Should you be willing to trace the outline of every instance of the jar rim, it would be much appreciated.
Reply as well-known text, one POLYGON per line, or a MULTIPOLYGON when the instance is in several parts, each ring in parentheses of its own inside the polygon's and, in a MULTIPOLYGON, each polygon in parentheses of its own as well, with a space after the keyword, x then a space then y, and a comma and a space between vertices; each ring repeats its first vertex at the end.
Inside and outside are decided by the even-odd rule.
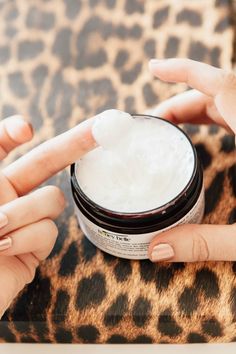
POLYGON ((73 186, 82 199, 84 199, 91 207, 95 208, 101 212, 110 216, 119 217, 121 216, 129 218, 136 217, 134 218, 141 217, 149 216, 153 214, 165 214, 168 209, 169 208, 174 205, 185 195, 192 183, 195 177, 197 170, 197 153, 195 148, 190 138, 180 127, 169 121, 159 117, 147 114, 138 114, 134 113, 130 114, 135 118, 141 117, 149 119, 158 119, 164 122, 173 126, 181 132, 186 138, 190 144, 193 152, 194 160, 193 172, 188 182, 182 191, 178 195, 168 202, 158 207, 143 211, 129 212, 122 212, 112 210, 104 207, 100 205, 95 202, 84 193, 79 184, 78 180, 76 176, 76 168, 77 164, 76 162, 71 165, 71 178, 73 186))

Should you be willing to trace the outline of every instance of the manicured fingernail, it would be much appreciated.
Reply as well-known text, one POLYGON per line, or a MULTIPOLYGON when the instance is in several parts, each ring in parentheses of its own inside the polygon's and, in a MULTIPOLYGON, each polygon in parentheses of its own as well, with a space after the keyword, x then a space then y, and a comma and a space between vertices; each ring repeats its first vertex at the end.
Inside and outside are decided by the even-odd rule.
POLYGON ((151 59, 149 62, 149 67, 151 70, 155 69, 159 65, 165 61, 162 59, 151 59))
POLYGON ((2 228, 8 224, 8 218, 4 213, 0 212, 0 228, 2 228))
POLYGON ((162 243, 164 244, 159 244, 154 247, 151 254, 151 259, 153 262, 165 260, 171 259, 174 255, 174 251, 172 247, 168 244, 166 244, 162 243))
POLYGON ((20 143, 24 142, 32 137, 32 126, 29 126, 29 122, 28 124, 22 117, 17 115, 17 116, 10 117, 10 119, 6 120, 5 123, 5 127, 7 131, 7 132, 12 139, 17 142, 20 143))
POLYGON ((3 251, 9 249, 12 245, 12 239, 10 237, 7 237, 0 239, 0 251, 3 251))

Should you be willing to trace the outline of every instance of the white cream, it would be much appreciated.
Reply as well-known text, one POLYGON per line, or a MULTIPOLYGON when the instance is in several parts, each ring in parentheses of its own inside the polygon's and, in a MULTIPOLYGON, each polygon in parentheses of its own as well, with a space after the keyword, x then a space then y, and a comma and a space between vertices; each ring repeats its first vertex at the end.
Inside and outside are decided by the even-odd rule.
POLYGON ((167 122, 157 119, 133 118, 125 112, 110 110, 104 112, 97 117, 93 129, 93 136, 100 146, 87 154, 77 164, 77 178, 82 191, 93 201, 103 207, 118 212, 140 212, 150 210, 161 206, 171 201, 186 187, 192 175, 194 167, 194 156, 191 144, 183 133, 167 122))

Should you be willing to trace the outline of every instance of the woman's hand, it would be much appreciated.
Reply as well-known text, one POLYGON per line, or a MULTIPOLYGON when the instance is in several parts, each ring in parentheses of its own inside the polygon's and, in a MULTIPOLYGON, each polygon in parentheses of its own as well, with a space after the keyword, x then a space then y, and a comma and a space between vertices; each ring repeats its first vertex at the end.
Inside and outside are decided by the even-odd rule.
MULTIPOLYGON (((53 220, 63 211, 65 204, 64 196, 58 187, 50 186, 41 188, 29 194, 29 192, 50 177, 79 158, 84 154, 96 146, 90 130, 94 119, 89 119, 71 130, 44 143, 8 166, 0 174, 0 290, 0 318, 4 312, 21 289, 34 278, 36 268, 50 253, 54 245, 58 232, 53 220)), ((4 119, 0 124, 0 159, 4 158, 11 150, 32 139, 33 134, 31 126, 18 116, 4 119)))
MULTIPOLYGON (((166 60, 151 60, 149 65, 153 75, 164 81, 173 82, 184 82, 196 90, 188 91, 167 100, 159 105, 155 110, 154 114, 167 119, 177 124, 182 123, 216 123, 236 133, 236 77, 232 72, 228 72, 208 65, 187 59, 168 59, 166 60)), ((193 225, 185 224, 172 229, 156 236, 151 243, 149 250, 149 257, 153 262, 165 260, 176 262, 182 261, 187 262, 215 260, 221 260, 225 261, 236 260, 236 224, 230 225, 193 225)))

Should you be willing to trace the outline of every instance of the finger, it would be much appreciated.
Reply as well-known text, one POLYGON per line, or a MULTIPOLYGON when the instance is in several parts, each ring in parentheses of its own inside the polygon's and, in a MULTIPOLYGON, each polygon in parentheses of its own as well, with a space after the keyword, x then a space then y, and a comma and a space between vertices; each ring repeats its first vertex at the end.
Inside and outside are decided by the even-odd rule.
POLYGON ((31 124, 27 123, 21 116, 17 115, 5 119, 0 122, 0 158, 1 160, 6 157, 9 152, 18 146, 32 139, 33 135, 33 130, 31 124))
POLYGON ((177 95, 170 98, 164 101, 157 106, 152 112, 153 115, 159 116, 177 124, 190 122, 195 124, 208 123, 212 123, 212 119, 208 116, 206 111, 206 107, 209 102, 209 97, 195 90, 190 90, 177 95))
MULTIPOLYGON (((54 186, 47 186, 32 192, 32 193, 12 201, 0 207, 0 237, 26 225, 31 224, 43 219, 47 218, 54 219, 58 217, 63 210, 65 206, 65 199, 63 194, 59 188, 54 186)), ((1 245, 1 239, 0 242, 1 245)))
POLYGON ((236 224, 230 225, 195 225, 186 224, 162 233, 156 236, 151 242, 149 250, 149 257, 154 262, 166 260, 173 262, 185 262, 208 261, 236 261, 236 240, 235 236, 236 232, 236 224))
POLYGON ((55 224, 52 220, 48 219, 44 219, 33 224, 28 225, 21 228, 17 230, 12 232, 0 239, 0 252, 1 256, 13 256, 28 253, 33 253, 38 260, 42 260, 46 258, 50 253, 55 243, 58 232, 57 228, 55 224))
POLYGON ((150 69, 154 75, 165 81, 172 82, 183 82, 207 95, 208 95, 214 98, 216 107, 219 113, 223 118, 235 134, 236 132, 236 121, 235 117, 236 103, 235 97, 236 91, 236 77, 234 73, 225 71, 206 64, 188 59, 169 59, 165 60, 150 60, 150 69))
POLYGON ((40 145, 4 169, 4 173, 16 191, 18 195, 24 195, 59 171, 66 167, 97 146, 97 144, 92 135, 92 125, 95 118, 91 118, 72 129, 40 145))
POLYGON ((149 66, 152 73, 157 77, 164 81, 171 82, 184 82, 189 86, 198 90, 207 95, 214 97, 219 91, 226 76, 226 73, 222 70, 206 64, 196 61, 188 59, 180 59, 172 58, 174 59, 158 60, 154 59, 149 62, 149 66))

